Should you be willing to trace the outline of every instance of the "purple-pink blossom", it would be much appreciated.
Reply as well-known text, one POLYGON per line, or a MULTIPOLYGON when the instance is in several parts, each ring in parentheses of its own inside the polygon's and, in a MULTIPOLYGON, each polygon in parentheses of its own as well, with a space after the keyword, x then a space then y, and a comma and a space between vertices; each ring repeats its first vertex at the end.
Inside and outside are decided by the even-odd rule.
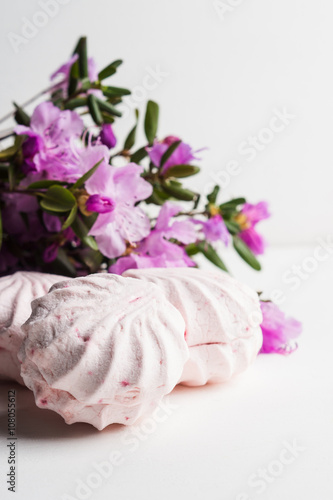
POLYGON ((256 227, 257 223, 270 217, 270 215, 267 202, 262 201, 256 204, 245 203, 241 212, 236 218, 236 222, 240 223, 241 231, 238 236, 245 242, 255 255, 263 254, 266 247, 266 243, 263 237, 257 232, 256 227))
MULTIPOLYGON (((59 249, 62 246, 66 243, 69 242, 73 243, 76 247, 80 242, 80 241, 77 237, 73 231, 71 226, 62 232, 61 237, 52 243, 47 247, 45 249, 43 253, 43 258, 44 262, 49 263, 53 261, 57 258, 59 249)), ((61 230, 61 222, 59 227, 56 223, 53 228, 57 232, 61 230)), ((50 218, 47 224, 50 224, 50 218)))
POLYGON ((222 241, 226 246, 228 245, 230 240, 230 236, 229 232, 221 215, 217 214, 212 217, 204 221, 193 220, 194 223, 201 225, 201 229, 203 233, 205 240, 209 242, 209 243, 213 243, 218 241, 222 241))
POLYGON ((63 64, 51 75, 50 79, 53 80, 59 75, 62 77, 62 80, 57 87, 67 91, 71 69, 72 65, 78 60, 78 54, 74 54, 67 62, 63 64))
POLYGON ((2 216, 4 231, 8 234, 14 236, 16 240, 20 243, 32 241, 36 241, 46 232, 40 222, 37 211, 38 211, 38 203, 35 197, 26 194, 12 193, 5 193, 1 196, 5 204, 2 212, 2 216))
MULTIPOLYGON (((61 237, 55 241, 45 248, 43 255, 43 260, 47 263, 51 262, 55 260, 58 254, 59 248, 68 242, 72 243, 76 246, 80 245, 80 241, 73 231, 71 227, 70 227, 63 231, 62 232, 61 237)), ((61 233, 62 224, 60 220, 57 216, 43 212, 43 221, 46 228, 49 233, 61 233)))
MULTIPOLYGON (((50 79, 53 80, 59 75, 62 77, 61 81, 57 84, 55 86, 56 89, 61 89, 63 98, 68 97, 68 91, 69 81, 71 69, 73 65, 78 59, 78 54, 74 54, 67 62, 62 65, 51 75, 50 79)), ((98 80, 98 73, 96 64, 93 58, 91 56, 88 60, 88 77, 91 82, 94 82, 98 80)), ((92 89, 87 92, 90 93, 94 93, 97 97, 103 96, 102 92, 97 89, 92 89)), ((81 82, 78 82, 78 89, 80 89, 82 85, 81 82)))
MULTIPOLYGON (((191 146, 183 142, 181 142, 176 149, 165 163, 162 168, 162 173, 164 173, 171 167, 176 165, 185 164, 189 164, 193 160, 198 160, 199 158, 195 156, 198 151, 193 151, 191 146)), ((145 148, 147 151, 152 162, 156 167, 160 167, 162 157, 164 154, 172 144, 180 140, 178 137, 172 136, 168 136, 162 141, 155 141, 153 146, 145 148)))
POLYGON ((155 227, 145 239, 139 243, 135 249, 128 255, 120 258, 115 264, 110 267, 109 271, 118 274, 122 274, 125 270, 133 268, 170 267, 188 267, 195 266, 195 262, 190 259, 186 252, 184 247, 168 240, 174 239, 185 245, 196 241, 197 237, 195 225, 192 221, 186 220, 174 221, 171 219, 181 211, 181 207, 167 201, 162 207, 158 216, 155 227))
POLYGON ((43 212, 42 216, 44 224, 48 232, 53 233, 57 233, 61 231, 62 224, 58 216, 50 214, 46 212, 43 212))
POLYGON ((263 344, 260 353, 271 353, 288 354, 294 351, 297 347, 295 340, 302 332, 302 324, 298 321, 292 318, 287 318, 283 312, 272 302, 265 302, 261 301, 261 308, 263 315, 263 321, 261 325, 263 336, 263 344))
MULTIPOLYGON (((112 258, 118 257, 124 253, 128 244, 132 244, 140 241, 148 235, 150 230, 150 223, 149 219, 142 209, 136 206, 136 203, 149 197, 152 192, 152 186, 140 176, 144 168, 133 163, 120 167, 112 167, 104 159, 92 177, 85 183, 86 189, 90 196, 88 200, 87 209, 99 212, 98 218, 92 227, 89 234, 94 236, 101 252, 107 257, 112 258)), ((105 146, 90 147, 91 153, 95 158, 90 158, 90 168, 101 159, 99 156, 105 146)))
POLYGON ((91 195, 88 199, 86 203, 86 207, 87 211, 102 213, 107 213, 112 212, 115 208, 115 203, 111 198, 106 196, 102 196, 98 194, 94 194, 96 195, 91 195))
POLYGON ((101 143, 108 147, 110 149, 114 148, 117 144, 117 140, 113 131, 112 125, 110 124, 103 124, 101 130, 99 137, 101 143))
POLYGON ((80 175, 80 170, 75 146, 75 142, 81 134, 83 130, 83 124, 82 120, 75 112, 67 110, 62 111, 50 102, 44 102, 37 106, 33 113, 29 127, 17 125, 14 130, 17 135, 24 135, 28 136, 23 145, 22 149, 24 157, 23 169, 26 173, 39 174, 38 178, 54 179, 71 182, 76 180, 80 175))

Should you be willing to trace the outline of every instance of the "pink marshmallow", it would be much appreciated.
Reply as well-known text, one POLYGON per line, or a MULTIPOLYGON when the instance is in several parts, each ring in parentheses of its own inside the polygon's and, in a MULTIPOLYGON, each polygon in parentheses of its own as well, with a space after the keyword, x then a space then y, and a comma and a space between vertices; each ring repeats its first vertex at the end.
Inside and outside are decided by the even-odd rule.
POLYGON ((212 271, 206 271, 194 268, 153 268, 128 270, 123 276, 135 278, 158 285, 164 292, 168 300, 177 308, 184 318, 186 327, 186 340, 189 347, 190 357, 185 366, 179 382, 185 385, 194 386, 204 385, 208 382, 223 382, 243 371, 254 361, 262 344, 262 334, 260 326, 262 317, 258 295, 246 285, 240 283, 226 273, 218 270, 212 271))
POLYGON ((0 379, 12 379, 22 384, 24 383, 20 375, 20 365, 17 355, 19 349, 24 335, 21 326, 29 317, 31 313, 31 301, 46 294, 52 285, 65 278, 61 276, 45 274, 36 272, 15 272, 17 273, 0 278, 0 379))
POLYGON ((181 315, 166 298, 163 292, 154 284, 108 274, 97 274, 56 284, 48 294, 32 303, 32 315, 22 328, 26 336, 19 355, 22 362, 21 373, 25 383, 34 393, 37 406, 57 411, 69 424, 76 422, 88 422, 100 430, 112 423, 132 424, 138 419, 152 412, 157 406, 164 395, 169 393, 178 382, 189 355, 184 336, 185 324, 181 315))

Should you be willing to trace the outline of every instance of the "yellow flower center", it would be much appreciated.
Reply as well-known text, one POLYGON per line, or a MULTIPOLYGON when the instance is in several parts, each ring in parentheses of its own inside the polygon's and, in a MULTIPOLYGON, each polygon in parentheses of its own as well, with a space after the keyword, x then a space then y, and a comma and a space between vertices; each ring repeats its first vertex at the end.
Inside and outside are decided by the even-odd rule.
POLYGON ((220 213, 220 209, 215 205, 211 204, 209 206, 209 210, 210 214, 212 217, 220 213))
POLYGON ((248 220, 245 214, 241 212, 234 218, 235 222, 240 226, 241 230, 245 230, 249 228, 251 225, 248 220))
POLYGON ((126 249, 122 256, 127 256, 131 254, 137 247, 137 244, 135 243, 126 242, 126 249))

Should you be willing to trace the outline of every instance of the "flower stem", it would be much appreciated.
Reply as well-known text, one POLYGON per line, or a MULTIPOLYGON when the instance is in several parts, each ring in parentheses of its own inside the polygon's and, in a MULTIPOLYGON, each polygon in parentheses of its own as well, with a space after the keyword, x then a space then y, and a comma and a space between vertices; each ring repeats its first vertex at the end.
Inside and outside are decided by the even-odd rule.
MULTIPOLYGON (((58 82, 60 83, 53 84, 45 89, 39 92, 21 105, 21 109, 27 106, 32 103, 40 97, 47 93, 48 93, 55 89, 65 82, 58 82)), ((14 115, 16 111, 15 110, 8 113, 1 118, 0 119, 0 123, 2 123, 13 116, 14 115)))

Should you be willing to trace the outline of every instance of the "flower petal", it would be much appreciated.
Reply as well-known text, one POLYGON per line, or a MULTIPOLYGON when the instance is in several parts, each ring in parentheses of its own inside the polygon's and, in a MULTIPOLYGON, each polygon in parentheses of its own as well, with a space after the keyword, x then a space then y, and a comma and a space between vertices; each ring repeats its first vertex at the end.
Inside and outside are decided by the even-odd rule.
POLYGON ((250 229, 246 229, 241 232, 240 232, 238 236, 245 242, 250 249, 255 255, 259 255, 264 253, 266 247, 266 243, 263 237, 252 227, 248 228, 250 229))
MULTIPOLYGON (((105 225, 103 233, 99 231, 95 232, 94 229, 94 225, 91 229, 89 233, 90 235, 94 235, 100 251, 102 254, 109 258, 113 258, 117 257, 121 255, 125 252, 126 248, 126 244, 124 240, 120 234, 119 230, 115 223, 110 223, 105 225)), ((102 214, 98 217, 100 217, 105 214, 102 214)))
POLYGON ((288 354, 297 347, 290 342, 299 336, 302 330, 302 324, 293 318, 287 318, 284 314, 274 303, 268 302, 261 302, 261 308, 263 315, 263 320, 261 326, 263 337, 263 344, 260 352, 265 353, 273 353, 288 354))
POLYGON ((187 244, 194 243, 197 239, 197 234, 195 229, 195 225, 190 220, 186 220, 182 221, 175 221, 171 226, 165 235, 167 237, 176 239, 182 243, 187 244))
POLYGON ((126 200, 129 204, 146 199, 152 194, 152 185, 149 183, 140 176, 143 171, 143 167, 135 164, 136 163, 129 163, 128 165, 121 167, 113 167, 112 173, 115 192, 115 200, 126 200))
POLYGON ((270 217, 270 214, 268 210, 268 203, 264 201, 262 201, 256 204, 251 204, 247 203, 243 205, 242 211, 246 216, 249 222, 253 225, 255 225, 262 220, 266 219, 270 217))
POLYGON ((159 231, 164 231, 169 229, 169 223, 171 218, 181 212, 182 208, 181 206, 173 203, 169 201, 166 201, 162 206, 159 213, 156 223, 155 229, 159 231))

